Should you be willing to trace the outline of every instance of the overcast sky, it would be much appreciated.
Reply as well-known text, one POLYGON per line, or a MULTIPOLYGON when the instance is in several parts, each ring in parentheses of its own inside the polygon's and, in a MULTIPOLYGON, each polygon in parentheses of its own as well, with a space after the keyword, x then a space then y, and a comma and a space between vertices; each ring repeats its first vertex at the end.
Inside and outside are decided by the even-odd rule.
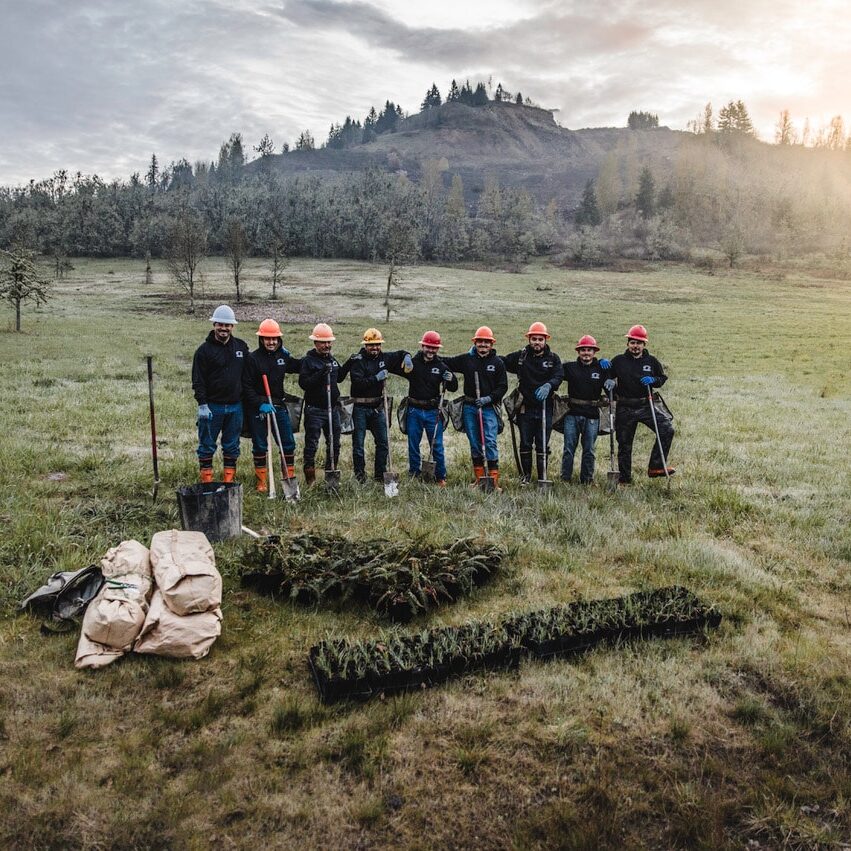
POLYGON ((414 113, 433 81, 445 96, 450 79, 492 80, 553 110, 564 127, 623 126, 632 108, 657 112, 661 123, 680 130, 711 100, 716 110, 731 99, 744 99, 762 137, 771 140, 779 111, 788 107, 798 128, 808 116, 814 129, 839 113, 851 124, 851 17, 849 0, 546 0, 353 0, 227 0, 0 0, 0 185, 50 176, 58 167, 120 178, 145 169, 153 151, 164 165, 179 158, 215 160, 221 142, 238 129, 249 147, 268 131, 278 147, 309 127, 318 143, 326 139, 329 125, 350 115, 361 120, 370 107, 390 99, 414 113))

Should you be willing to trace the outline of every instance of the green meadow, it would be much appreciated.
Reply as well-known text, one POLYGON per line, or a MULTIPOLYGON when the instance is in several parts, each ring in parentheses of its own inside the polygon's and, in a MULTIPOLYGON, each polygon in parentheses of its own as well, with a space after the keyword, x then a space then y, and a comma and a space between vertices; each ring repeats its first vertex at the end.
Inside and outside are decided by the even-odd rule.
MULTIPOLYGON (((23 333, 15 334, 11 310, 0 313, 0 797, 0 846, 7 848, 606 848, 851 848, 851 415, 851 282, 819 277, 816 270, 766 266, 709 273, 686 266, 645 266, 626 272, 529 267, 521 274, 423 266, 403 268, 390 324, 383 322, 387 267, 347 261, 291 261, 277 301, 270 302, 265 262, 252 260, 243 276, 246 300, 237 306, 223 260, 208 259, 194 318, 160 265, 148 284, 140 260, 78 260, 45 307, 23 312, 23 333), (424 330, 438 329, 450 355, 465 351, 477 325, 490 325, 502 354, 521 347, 530 322, 546 321, 554 350, 569 359, 579 335, 593 333, 608 357, 623 350, 625 329, 641 321, 670 378, 663 392, 678 429, 670 461, 679 471, 670 484, 643 476, 653 436, 643 427, 635 440, 635 485, 607 494, 608 437, 597 443, 597 482, 590 488, 557 482, 550 497, 519 487, 507 431, 499 438, 505 493, 491 497, 472 489, 468 446, 462 433, 448 435, 449 487, 440 491, 402 479, 399 499, 387 499, 381 486, 353 482, 349 439, 343 438, 339 497, 316 486, 294 505, 254 494, 249 442, 243 441, 238 478, 244 485, 244 523, 262 533, 341 533, 354 540, 419 538, 439 545, 472 535, 505 548, 507 556, 496 579, 409 627, 448 624, 674 584, 684 585, 723 611, 721 628, 701 636, 609 647, 558 662, 524 662, 516 672, 466 676, 435 689, 365 704, 320 705, 305 662, 309 647, 327 635, 370 637, 387 624, 366 606, 312 608, 271 600, 239 587, 239 570, 248 538, 214 547, 225 583, 223 632, 207 658, 193 663, 133 655, 97 672, 74 671, 76 635, 43 637, 38 619, 18 613, 18 602, 54 571, 83 568, 120 541, 180 526, 174 490, 197 479, 191 360, 221 302, 231 303, 240 321, 235 333, 255 347, 257 323, 269 315, 283 323, 286 347, 302 355, 316 320, 333 324, 338 358, 356 352, 366 326, 381 327, 389 348, 415 349, 424 330), (162 483, 153 504, 145 354, 153 353, 162 483)), ((406 470, 404 439, 393 425, 394 468, 406 470)), ((408 385, 395 377, 388 385, 398 400, 408 385)), ((561 436, 557 434, 551 478, 557 477, 561 436)))

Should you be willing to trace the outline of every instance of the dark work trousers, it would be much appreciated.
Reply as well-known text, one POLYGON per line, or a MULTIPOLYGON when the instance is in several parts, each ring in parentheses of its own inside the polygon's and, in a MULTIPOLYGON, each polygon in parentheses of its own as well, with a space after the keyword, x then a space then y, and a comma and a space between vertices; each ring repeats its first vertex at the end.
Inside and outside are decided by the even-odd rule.
MULTIPOLYGON (((622 403, 617 404, 615 427, 618 446, 618 463, 621 482, 630 482, 632 478, 632 446, 638 423, 643 423, 653 432, 653 417, 648 404, 638 407, 628 406, 622 403)), ((666 460, 669 458, 670 449, 674 435, 674 427, 669 418, 656 410, 656 417, 660 437, 666 460)), ((654 440, 649 462, 649 469, 660 469, 664 467, 654 431, 654 440)))
POLYGON ((365 481, 365 437, 367 430, 373 435, 375 445, 374 476, 376 480, 382 480, 387 467, 388 453, 388 436, 384 409, 383 405, 374 406, 364 405, 355 403, 353 410, 352 456, 354 473, 358 481, 365 481))
POLYGON ((315 458, 321 434, 324 435, 326 448, 325 469, 335 470, 339 461, 340 441, 340 418, 338 409, 335 407, 332 412, 333 426, 333 465, 327 451, 329 425, 327 408, 306 405, 304 413, 305 442, 304 453, 304 469, 315 469, 315 458))
MULTIPOLYGON (((536 406, 525 405, 525 410, 517 416, 517 424, 520 436, 520 455, 523 478, 528 481, 531 477, 533 452, 535 456, 538 479, 542 479, 544 475, 544 438, 542 426, 542 408, 540 403, 536 406)), ((552 428, 552 405, 548 403, 546 413, 546 436, 547 454, 549 454, 549 447, 552 428)))

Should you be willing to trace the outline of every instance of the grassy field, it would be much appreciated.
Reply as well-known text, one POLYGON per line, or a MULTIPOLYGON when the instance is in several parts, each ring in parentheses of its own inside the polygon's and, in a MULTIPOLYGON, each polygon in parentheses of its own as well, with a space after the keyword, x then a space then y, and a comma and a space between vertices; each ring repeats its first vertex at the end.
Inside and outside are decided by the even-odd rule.
MULTIPOLYGON (((380 486, 359 487, 351 481, 350 443, 343 441, 344 484, 338 500, 315 488, 296 506, 254 496, 247 442, 238 477, 246 485, 245 523, 264 531, 340 531, 353 538, 421 536, 437 543, 477 534, 511 552, 497 580, 416 625, 445 623, 679 583, 720 607, 726 617, 718 631, 701 638, 631 644, 549 664, 524 663, 516 673, 470 676, 419 694, 361 705, 320 706, 306 668, 306 649, 329 633, 368 637, 384 624, 368 609, 307 609, 269 601, 238 587, 242 541, 215 546, 225 585, 223 634, 207 659, 192 663, 134 656, 96 673, 73 670, 76 636, 42 638, 37 620, 17 614, 16 603, 50 573, 96 562, 109 546, 179 525, 173 489, 196 479, 194 412, 189 376, 192 353, 209 330, 209 309, 232 298, 223 262, 208 260, 200 311, 191 319, 160 268, 147 286, 139 261, 79 261, 44 310, 24 312, 22 334, 14 334, 10 310, 0 316, 0 430, 4 434, 0 480, 0 846, 7 848, 585 848, 851 848, 851 498, 849 483, 851 284, 771 268, 706 275, 686 267, 649 268, 628 274, 533 268, 520 275, 429 267, 405 269, 389 326, 381 306, 384 267, 348 262, 292 262, 280 301, 270 305, 263 265, 250 264, 237 334, 253 344, 257 321, 270 314, 285 323, 285 345, 300 355, 314 320, 333 322, 340 356, 354 351, 367 324, 383 328, 389 346, 413 349, 424 329, 438 328, 450 354, 465 350, 475 326, 490 324, 503 353, 519 348, 531 320, 546 320, 555 350, 568 357, 580 333, 594 333, 608 356, 622 350, 625 328, 642 321, 671 378, 664 392, 678 426, 671 461, 680 470, 670 489, 641 477, 652 439, 645 428, 635 442, 636 485, 611 497, 604 490, 609 444, 598 442, 597 486, 558 485, 549 500, 517 486, 507 433, 501 439, 506 492, 491 499, 469 489, 469 455, 462 434, 449 438, 450 487, 441 493, 404 482, 400 499, 387 501, 380 486), (163 481, 160 500, 152 505, 144 354, 154 353, 163 481)), ((404 470, 403 444, 394 428, 396 465, 404 470)))

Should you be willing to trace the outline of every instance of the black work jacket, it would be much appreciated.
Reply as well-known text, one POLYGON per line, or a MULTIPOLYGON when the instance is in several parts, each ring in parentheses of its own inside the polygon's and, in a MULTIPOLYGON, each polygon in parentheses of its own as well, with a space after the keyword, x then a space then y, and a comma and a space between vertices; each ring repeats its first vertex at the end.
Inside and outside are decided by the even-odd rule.
POLYGON ((540 403, 534 395, 536 390, 545 383, 549 383, 553 392, 559 387, 563 379, 563 368, 559 356, 553 352, 547 344, 540 355, 535 354, 529 344, 525 348, 511 353, 502 358, 507 371, 518 375, 521 394, 525 403, 534 406, 540 407, 540 403), (521 365, 521 356, 525 351, 525 356, 521 365))
POLYGON ((255 351, 251 352, 243 377, 243 399, 247 409, 256 411, 267 399, 262 379, 264 375, 267 377, 271 392, 272 402, 276 407, 284 403, 284 382, 286 374, 299 374, 302 360, 285 353, 281 345, 271 353, 261 344, 255 351))
MULTIPOLYGON (((411 373, 405 376, 409 382, 409 397, 422 403, 431 402, 436 406, 441 392, 442 375, 449 367, 437 356, 430 361, 426 361, 421 351, 412 356, 413 368, 411 373)), ((446 382, 446 390, 450 392, 456 391, 458 387, 458 381, 453 373, 450 381, 446 382)))
POLYGON ((351 380, 351 396, 357 398, 376 398, 382 395, 384 381, 379 381, 376 376, 378 372, 385 369, 392 374, 403 375, 402 361, 407 352, 403 351, 381 352, 375 357, 370 356, 363 346, 359 352, 353 355, 341 366, 338 380, 342 381, 349 376, 351 380))
POLYGON ((593 401, 594 405, 583 405, 569 402, 569 414, 595 419, 599 419, 599 409, 596 403, 603 394, 603 383, 612 376, 610 370, 604 370, 596 357, 586 366, 578 359, 564 365, 564 371, 567 388, 568 398, 573 399, 593 401))
POLYGON ((443 359, 448 369, 464 376, 463 393, 467 397, 475 400, 476 394, 474 375, 479 374, 480 396, 490 396, 494 404, 498 404, 507 391, 508 387, 506 368, 501 359, 492 348, 487 357, 481 357, 476 353, 465 352, 464 354, 443 359))
POLYGON ((338 384, 340 365, 332 354, 320 355, 315 348, 310 350, 302 357, 299 375, 299 385, 305 392, 304 398, 305 404, 316 407, 327 408, 327 392, 325 368, 329 363, 333 366, 330 377, 332 405, 336 403, 340 395, 338 384))
POLYGON ((647 397, 647 388, 639 382, 641 378, 648 375, 656 378, 656 382, 652 385, 652 389, 659 389, 667 380, 660 362, 645 349, 639 358, 634 357, 627 351, 614 357, 611 363, 611 370, 617 381, 617 387, 616 396, 618 400, 635 400, 643 402, 647 397))
POLYGON ((194 353, 192 368, 192 385, 195 398, 198 404, 235 404, 241 401, 243 372, 248 360, 249 350, 248 345, 242 340, 231 336, 226 344, 221 344, 216 340, 214 331, 210 331, 205 341, 194 353))

